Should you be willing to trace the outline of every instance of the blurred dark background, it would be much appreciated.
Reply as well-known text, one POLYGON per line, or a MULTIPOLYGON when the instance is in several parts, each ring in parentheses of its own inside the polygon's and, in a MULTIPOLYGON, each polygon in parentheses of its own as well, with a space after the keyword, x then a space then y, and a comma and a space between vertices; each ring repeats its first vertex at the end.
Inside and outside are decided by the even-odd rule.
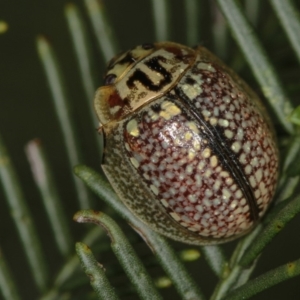
MULTIPOLYGON (((39 225, 37 229, 43 243, 45 253, 49 261, 51 270, 54 275, 58 270, 61 259, 52 246, 52 235, 40 197, 33 181, 30 169, 24 151, 24 147, 28 141, 34 138, 41 139, 51 162, 60 193, 64 201, 64 207, 72 230, 79 241, 84 230, 82 225, 74 224, 71 217, 78 209, 69 167, 61 133, 54 110, 51 97, 44 73, 36 51, 36 37, 41 34, 46 36, 52 44, 62 68, 69 97, 72 101, 74 114, 84 156, 84 163, 99 170, 100 158, 96 148, 95 139, 97 123, 92 129, 87 121, 89 115, 81 82, 77 63, 64 13, 65 5, 71 1, 58 0, 46 1, 27 0, 29 1, 0 1, 0 21, 5 21, 8 25, 8 30, 0 36, 0 132, 10 153, 35 222, 39 225)), ((129 1, 117 0, 109 1, 103 1, 117 37, 119 49, 124 50, 138 44, 155 40, 152 15, 152 9, 150 1, 133 0, 129 1)), ((288 91, 298 103, 293 89, 299 79, 299 67, 276 18, 265 0, 257 29, 258 33, 288 91)), ((2 187, 0 185, 0 245, 25 299, 38 298, 26 263, 26 259, 8 208, 4 198, 2 187)), ((298 217, 274 240, 261 257, 256 275, 292 260, 299 258, 300 249, 299 240, 300 221, 298 217)), ((186 44, 184 7, 183 1, 172 1, 170 18, 171 40, 186 44)), ((201 1, 201 15, 199 43, 214 51, 211 25, 213 17, 210 12, 214 1, 201 1)), ((299 278, 295 278, 255 297, 255 299, 295 299, 299 297, 299 278)), ((260 93, 260 91, 234 41, 230 38, 229 52, 224 59, 227 64, 233 64, 238 72, 260 93)), ((206 293, 210 292, 215 283, 214 275, 208 270, 203 261, 194 266, 189 266, 206 293)), ((101 85, 105 63, 98 51, 92 30, 89 30, 96 59, 94 67, 101 85)), ((90 29, 90 23, 87 18, 83 1, 76 0, 72 2, 77 4, 81 9, 90 29)), ((94 209, 101 209, 100 200, 94 200, 94 209)), ((233 242, 224 248, 231 250, 233 242)), ((182 245, 174 243, 175 247, 182 249, 182 245)), ((279 133, 281 128, 277 127, 279 133)))

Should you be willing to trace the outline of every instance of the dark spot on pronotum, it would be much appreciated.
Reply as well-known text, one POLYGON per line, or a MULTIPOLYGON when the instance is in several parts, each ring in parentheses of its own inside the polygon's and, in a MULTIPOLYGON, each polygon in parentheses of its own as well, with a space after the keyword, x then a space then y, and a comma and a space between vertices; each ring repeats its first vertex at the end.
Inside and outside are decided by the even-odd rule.
POLYGON ((187 77, 186 79, 186 83, 190 85, 193 85, 197 82, 195 80, 190 77, 187 77))
POLYGON ((153 82, 143 70, 137 69, 135 71, 127 81, 127 86, 131 89, 135 85, 135 81, 138 81, 143 85, 149 90, 153 91, 157 91, 161 90, 164 86, 172 82, 172 74, 165 69, 160 63, 160 61, 164 62, 167 60, 162 56, 156 56, 144 62, 144 64, 152 70, 156 72, 162 74, 163 78, 159 83, 153 82))
POLYGON ((128 51, 124 57, 117 62, 117 63, 122 65, 127 64, 135 63, 136 60, 135 59, 132 55, 130 51, 128 51))
POLYGON ((152 110, 156 113, 158 113, 162 110, 161 109, 160 105, 156 104, 155 104, 151 106, 152 110))
POLYGON ((146 50, 148 50, 154 48, 154 44, 150 43, 144 43, 143 45, 142 43, 142 48, 146 50))
POLYGON ((130 105, 130 101, 126 96, 123 100, 124 106, 126 106, 130 105))
POLYGON ((126 52, 123 52, 125 51, 121 52, 113 57, 109 62, 107 68, 107 70, 109 70, 113 68, 117 60, 121 55, 122 57, 122 54, 126 52))
POLYGON ((106 76, 104 80, 104 84, 106 85, 110 85, 114 83, 116 78, 116 75, 114 74, 110 74, 106 76))

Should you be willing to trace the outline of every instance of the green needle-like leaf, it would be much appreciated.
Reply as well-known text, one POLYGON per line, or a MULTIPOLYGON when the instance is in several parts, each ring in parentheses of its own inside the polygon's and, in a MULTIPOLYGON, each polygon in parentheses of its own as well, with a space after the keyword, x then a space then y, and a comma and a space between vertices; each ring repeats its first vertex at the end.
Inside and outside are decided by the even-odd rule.
MULTIPOLYGON (((74 220, 80 223, 93 223, 102 226, 106 229, 111 240, 111 247, 127 275, 136 289, 139 295, 143 299, 153 300, 156 299, 162 299, 143 265, 125 236, 114 220, 102 213, 90 210, 79 211, 74 217, 74 220)), ((97 272, 97 262, 88 257, 91 260, 87 266, 85 272, 90 276, 95 277, 94 272, 97 272)), ((83 259, 77 247, 77 252, 81 260, 83 259)), ((89 250, 85 249, 85 253, 89 250)))
POLYGON ((1 247, 0 250, 0 292, 2 295, 4 300, 17 300, 21 299, 20 295, 19 295, 17 287, 11 275, 11 273, 8 267, 5 259, 2 252, 1 247))
POLYGON ((214 51, 220 58, 225 59, 227 58, 228 52, 228 46, 229 38, 228 40, 229 32, 228 27, 226 23, 226 21, 220 10, 217 6, 213 5, 213 14, 212 31, 213 35, 214 51))
MULTIPOLYGON (((64 88, 64 81, 61 74, 60 69, 51 46, 45 38, 40 36, 37 40, 37 46, 39 55, 45 71, 54 103, 58 120, 59 120, 65 143, 68 155, 70 166, 73 166, 79 163, 81 159, 80 148, 80 144, 76 137, 79 136, 75 133, 74 126, 75 122, 70 110, 70 101, 69 101, 64 88)), ((86 189, 82 182, 74 177, 75 185, 77 192, 80 205, 81 208, 88 208, 89 206, 88 194, 86 189)))
POLYGON ((47 288, 48 280, 48 271, 46 265, 46 260, 43 254, 40 242, 29 210, 18 178, 4 144, 0 135, 0 183, 2 184, 6 197, 7 202, 10 208, 11 214, 18 231, 21 240, 36 284, 41 291, 43 291, 47 288))
POLYGON ((262 2, 260 1, 262 0, 246 0, 245 3, 245 12, 248 18, 253 26, 256 26, 258 22, 260 7, 262 2))
POLYGON ((297 196, 292 200, 280 211, 272 218, 262 232, 243 256, 239 265, 246 266, 252 262, 262 251, 270 242, 295 216, 297 214, 300 212, 300 196, 297 196))
POLYGON ((115 292, 113 288, 106 277, 105 272, 103 268, 96 260, 89 247, 82 243, 77 242, 76 245, 76 251, 79 258, 81 262, 82 267, 89 278, 91 284, 99 299, 106 300, 110 300, 119 299, 115 292))
MULTIPOLYGON (((75 253, 74 255, 70 257, 64 264, 61 268, 57 275, 53 285, 46 294, 41 297, 40 300, 56 300, 61 298, 64 291, 62 287, 66 284, 66 282, 70 281, 76 272, 79 267, 79 262, 78 257, 75 253)), ((83 239, 83 243, 92 246, 96 243, 102 243, 103 238, 107 238, 104 235, 104 230, 100 230, 96 227, 91 229, 83 239)))
MULTIPOLYGON (((81 12, 75 4, 69 3, 65 9, 65 13, 68 24, 74 47, 80 71, 79 73, 81 77, 83 85, 90 114, 90 120, 93 121, 93 128, 98 125, 99 122, 97 118, 94 110, 93 101, 96 89, 100 84, 99 80, 96 80, 94 69, 95 64, 91 51, 91 45, 86 26, 83 19, 81 12)), ((97 138, 99 156, 102 157, 103 141, 102 135, 97 138)))
POLYGON ((105 62, 108 62, 116 53, 118 48, 116 44, 116 40, 115 38, 103 5, 102 5, 100 1, 94 0, 85 0, 85 5, 87 9, 88 14, 90 18, 97 41, 105 62))
POLYGON ((199 1, 197 0, 187 0, 189 1, 184 1, 186 17, 186 25, 187 45, 190 46, 194 46, 198 44, 199 42, 199 27, 201 16, 201 5, 199 5, 199 1))
POLYGON ((191 277, 173 250, 169 245, 165 238, 149 229, 145 228, 146 227, 144 224, 143 230, 138 229, 138 231, 155 254, 161 265, 172 281, 179 294, 180 294, 182 299, 187 300, 204 300, 205 298, 200 289, 191 277))
POLYGON ((300 157, 299 154, 289 166, 287 169, 286 174, 289 177, 293 177, 297 176, 297 178, 300 174, 300 157))
POLYGON ((288 37, 290 42, 294 49, 297 56, 299 63, 300 61, 300 23, 299 14, 300 12, 296 7, 291 0, 269 0, 272 5, 279 19, 282 24, 282 26, 286 33, 288 37))
POLYGON ((296 135, 291 137, 291 138, 284 154, 283 155, 283 162, 282 173, 279 179, 278 188, 277 194, 275 198, 277 203, 287 199, 293 194, 299 183, 300 175, 293 178, 288 177, 289 174, 298 174, 292 171, 300 165, 295 162, 299 159, 300 147, 300 135, 296 135))
POLYGON ((265 96, 275 113, 278 119, 287 132, 291 133, 293 132, 293 128, 291 124, 287 119, 292 110, 292 106, 283 89, 276 72, 270 62, 265 52, 251 27, 245 18, 240 8, 235 0, 217 0, 217 1, 225 16, 233 34, 244 55, 261 87, 262 90, 265 96))
POLYGON ((71 233, 68 226, 66 216, 62 209, 62 201, 59 196, 57 190, 49 163, 45 153, 39 140, 33 140, 26 145, 26 153, 31 166, 31 168, 35 182, 40 191, 41 195, 54 235, 58 248, 63 256, 67 256, 71 253, 72 245, 71 233))
POLYGON ((299 135, 296 135, 292 136, 287 147, 286 148, 285 153, 283 153, 283 164, 282 171, 283 173, 280 178, 279 185, 280 186, 283 184, 286 178, 286 173, 289 167, 299 155, 300 149, 300 137, 299 135))
POLYGON ((69 28, 73 43, 74 49, 77 57, 77 61, 80 69, 79 75, 80 74, 86 95, 86 98, 90 101, 88 103, 91 113, 91 118, 95 116, 95 114, 92 108, 91 102, 94 97, 95 91, 97 87, 96 80, 94 72, 94 63, 92 55, 89 35, 87 31, 86 25, 84 22, 83 17, 81 12, 75 4, 70 3, 65 6, 65 13, 69 28))
POLYGON ((153 14, 154 21, 155 33, 156 40, 157 42, 161 41, 165 41, 169 40, 170 36, 169 29, 169 15, 168 4, 168 0, 152 0, 153 14))
POLYGON ((300 258, 298 260, 291 262, 279 267, 264 274, 252 280, 240 287, 228 294, 223 300, 233 300, 248 299, 253 296, 279 283, 296 276, 300 275, 300 258))
POLYGON ((206 259, 211 268, 218 277, 221 277, 225 267, 226 267, 227 263, 226 259, 220 246, 212 245, 210 246, 205 246, 201 247, 202 252, 203 252, 206 259))
POLYGON ((300 126, 300 106, 298 106, 298 107, 294 109, 289 118, 290 121, 294 124, 300 126))
POLYGON ((218 300, 223 299, 224 295, 233 287, 239 284, 239 279, 243 281, 247 279, 251 274, 251 272, 255 266, 255 261, 251 266, 247 266, 247 269, 242 268, 241 266, 237 264, 242 255, 252 242, 261 230, 261 225, 258 225, 254 230, 245 237, 240 240, 233 253, 231 257, 228 265, 225 265, 222 276, 211 297, 210 300, 218 300))

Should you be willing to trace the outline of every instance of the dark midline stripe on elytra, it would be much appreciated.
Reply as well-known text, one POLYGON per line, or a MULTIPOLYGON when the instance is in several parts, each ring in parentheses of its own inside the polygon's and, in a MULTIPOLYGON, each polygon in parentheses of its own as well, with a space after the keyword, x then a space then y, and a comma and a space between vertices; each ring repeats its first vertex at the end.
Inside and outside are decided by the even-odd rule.
POLYGON ((166 59, 162 56, 156 56, 143 63, 151 70, 160 73, 163 77, 164 79, 157 85, 154 84, 146 73, 137 68, 131 76, 127 81, 126 83, 128 87, 129 88, 133 88, 135 80, 136 81, 138 81, 148 89, 152 91, 158 91, 168 84, 171 83, 172 79, 172 74, 159 64, 160 59, 161 60, 165 60, 166 59))
POLYGON ((175 91, 179 98, 184 100, 183 104, 187 107, 189 111, 193 116, 203 127, 205 131, 204 133, 209 141, 212 147, 216 152, 221 161, 227 169, 229 169, 232 176, 238 184, 244 195, 250 208, 250 214, 253 221, 257 220, 259 216, 259 212, 254 193, 245 176, 243 170, 234 153, 225 145, 221 142, 226 140, 224 136, 219 133, 216 128, 209 124, 196 113, 194 112, 194 108, 191 103, 190 99, 183 93, 181 89, 175 87, 175 91))

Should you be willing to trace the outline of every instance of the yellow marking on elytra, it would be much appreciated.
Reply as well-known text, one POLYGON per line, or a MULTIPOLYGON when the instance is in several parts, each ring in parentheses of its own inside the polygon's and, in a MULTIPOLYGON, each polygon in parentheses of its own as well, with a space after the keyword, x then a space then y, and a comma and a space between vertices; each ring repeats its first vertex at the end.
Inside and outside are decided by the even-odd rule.
POLYGON ((202 87, 201 89, 200 85, 192 85, 194 86, 186 84, 182 86, 182 89, 184 93, 185 93, 189 100, 190 99, 194 99, 194 98, 202 93, 202 87))
POLYGON ((161 201, 164 206, 167 207, 169 206, 168 202, 164 199, 161 200, 161 201))
POLYGON ((159 192, 157 187, 153 185, 150 185, 150 188, 155 195, 158 195, 159 192))
POLYGON ((192 133, 188 132, 187 131, 184 135, 185 140, 187 141, 191 140, 192 136, 193 136, 192 133))
POLYGON ((211 150, 209 148, 205 148, 202 153, 202 155, 205 159, 206 158, 210 157, 211 153, 211 150))
POLYGON ((199 134, 199 131, 195 122, 191 121, 190 122, 186 122, 186 126, 187 125, 189 129, 191 129, 194 133, 199 134))
POLYGON ((146 173, 144 173, 143 176, 146 180, 150 180, 150 178, 148 174, 146 173))
POLYGON ((180 216, 176 213, 175 212, 171 212, 170 214, 172 218, 176 220, 177 221, 181 220, 180 216))
POLYGON ((131 149, 128 143, 125 143, 125 146, 126 150, 130 152, 131 150, 131 149))
POLYGON ((220 126, 227 127, 229 126, 229 121, 225 119, 219 119, 218 123, 219 123, 220 126))
POLYGON ((199 170, 202 170, 206 164, 204 161, 200 161, 197 167, 199 170))
POLYGON ((178 107, 173 103, 169 101, 164 101, 161 105, 162 110, 159 113, 160 116, 167 120, 171 119, 172 117, 177 115, 181 113, 181 111, 179 107, 178 107))
POLYGON ((158 119, 159 115, 153 111, 149 111, 149 113, 148 113, 151 119, 151 120, 156 121, 158 119))
POLYGON ((210 117, 210 124, 213 126, 217 124, 218 120, 216 118, 212 117, 211 119, 210 117))
POLYGON ((215 155, 211 157, 210 162, 210 163, 212 167, 216 167, 218 164, 218 159, 215 155))
POLYGON ((198 151, 200 150, 201 146, 199 141, 198 140, 194 140, 193 143, 193 148, 198 151))
POLYGON ((134 119, 132 119, 132 120, 128 122, 126 126, 127 132, 131 135, 135 137, 138 137, 139 135, 139 131, 137 121, 134 119))
POLYGON ((242 193, 241 190, 239 190, 235 192, 235 199, 240 199, 242 197, 242 193))
POLYGON ((255 173, 255 177, 257 182, 260 182, 263 176, 263 172, 262 169, 258 169, 255 173))
POLYGON ((188 152, 188 156, 189 160, 193 160, 195 158, 196 154, 194 150, 192 149, 191 148, 188 152))
POLYGON ((139 162, 133 157, 131 157, 130 160, 132 164, 135 168, 138 168, 139 166, 139 162))
POLYGON ((220 180, 216 180, 213 186, 213 189, 217 191, 217 189, 218 191, 222 183, 220 180))
POLYGON ((221 177, 228 177, 229 175, 230 174, 226 171, 222 171, 220 174, 221 177))
POLYGON ((232 131, 227 129, 226 129, 224 133, 227 138, 231 139, 233 136, 234 135, 232 131))
POLYGON ((237 153, 238 151, 239 153, 239 149, 240 150, 242 145, 241 144, 239 141, 235 141, 232 145, 231 148, 233 151, 237 153))
POLYGON ((199 63, 198 64, 198 68, 204 70, 214 72, 216 71, 214 67, 210 64, 202 62, 201 62, 199 63))

